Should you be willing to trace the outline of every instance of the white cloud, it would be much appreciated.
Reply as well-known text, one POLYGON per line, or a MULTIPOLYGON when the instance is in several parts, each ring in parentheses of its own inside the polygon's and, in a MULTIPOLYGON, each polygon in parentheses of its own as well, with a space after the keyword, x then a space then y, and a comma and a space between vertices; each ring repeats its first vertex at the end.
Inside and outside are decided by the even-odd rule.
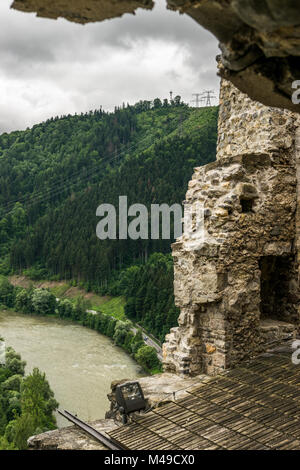
POLYGON ((219 83, 216 73, 215 56, 218 52, 217 43, 214 37, 194 22, 191 18, 166 10, 163 0, 158 0, 153 12, 139 10, 136 15, 126 15, 121 18, 83 26, 70 23, 62 19, 55 21, 36 17, 32 14, 26 14, 9 9, 11 0, 1 0, 0 9, 1 26, 0 31, 0 132, 25 128, 52 116, 85 111, 98 108, 101 104, 104 109, 110 110, 124 102, 133 103, 141 99, 163 98, 168 96, 170 90, 182 96, 185 101, 189 101, 193 92, 201 91, 206 88, 213 88, 217 91, 219 83))

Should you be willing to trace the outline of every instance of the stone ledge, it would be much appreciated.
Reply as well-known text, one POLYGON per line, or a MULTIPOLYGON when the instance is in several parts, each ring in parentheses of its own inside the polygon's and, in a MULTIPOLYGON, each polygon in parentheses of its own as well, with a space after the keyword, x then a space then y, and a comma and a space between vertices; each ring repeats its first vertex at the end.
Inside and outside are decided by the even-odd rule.
MULTIPOLYGON (((149 408, 155 408, 162 405, 162 404, 179 398, 186 393, 186 389, 204 380, 208 379, 208 375, 199 375, 192 378, 184 378, 172 373, 166 372, 164 373, 140 378, 139 381, 149 408)), ((117 409, 115 394, 117 385, 128 381, 127 379, 111 382, 111 393, 107 396, 111 403, 111 408, 106 414, 106 418, 115 418, 120 421, 121 419, 117 409)))
MULTIPOLYGON (((183 397, 186 393, 186 389, 209 379, 207 376, 199 376, 192 378, 182 378, 170 373, 164 373, 153 376, 139 379, 141 385, 146 399, 150 408, 155 408, 163 404, 183 397)), ((68 426, 68 427, 46 432, 29 438, 28 443, 29 450, 108 450, 105 446, 75 426, 68 426)), ((107 419, 98 420, 88 423, 93 427, 100 432, 105 434, 119 427, 121 418, 117 413, 115 397, 116 386, 121 383, 126 382, 128 379, 118 381, 114 381, 111 386, 113 392, 108 396, 111 401, 111 410, 107 414, 107 419)))
POLYGON ((152 9, 154 4, 152 0, 123 0, 119 1, 103 0, 72 0, 72 2, 63 2, 56 0, 15 0, 12 5, 12 8, 25 12, 36 12, 37 16, 55 19, 62 17, 70 21, 84 24, 90 22, 94 22, 121 16, 126 13, 130 13, 135 14, 136 8, 152 9))
MULTIPOLYGON (((107 450, 106 447, 77 427, 73 426, 68 426, 68 427, 46 432, 29 438, 28 443, 29 450, 107 450)), ((111 419, 105 420, 99 420, 88 423, 101 433, 112 431, 119 426, 111 419)))

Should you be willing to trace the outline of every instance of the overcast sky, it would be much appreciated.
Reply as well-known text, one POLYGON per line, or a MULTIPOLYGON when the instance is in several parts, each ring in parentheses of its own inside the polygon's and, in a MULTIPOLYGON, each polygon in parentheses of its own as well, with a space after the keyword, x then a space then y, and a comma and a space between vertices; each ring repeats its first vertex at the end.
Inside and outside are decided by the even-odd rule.
POLYGON ((23 13, 10 9, 11 0, 0 0, 0 133, 17 129, 24 129, 53 116, 97 109, 102 105, 104 109, 110 110, 123 102, 132 104, 142 99, 166 98, 170 90, 179 95, 188 103, 192 98, 192 93, 200 92, 206 89, 214 89, 218 97, 219 80, 216 74, 216 66, 215 57, 218 53, 217 40, 188 16, 169 11, 165 7, 165 0, 156 0, 156 6, 152 12, 139 9, 135 16, 127 14, 122 17, 95 24, 77 25, 62 19, 56 21, 42 18, 36 18, 34 14, 23 13))

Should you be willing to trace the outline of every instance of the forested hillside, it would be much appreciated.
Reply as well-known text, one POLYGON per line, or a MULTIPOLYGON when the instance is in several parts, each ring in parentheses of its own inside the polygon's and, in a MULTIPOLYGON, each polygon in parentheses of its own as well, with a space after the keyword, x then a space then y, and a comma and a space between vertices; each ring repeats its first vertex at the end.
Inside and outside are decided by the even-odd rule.
MULTIPOLYGON (((190 108, 177 97, 171 103, 157 99, 152 103, 146 101, 116 109, 112 114, 100 110, 84 114, 51 119, 30 129, 0 135, 0 273, 5 274, 27 270, 32 276, 56 279, 73 279, 89 290, 102 293, 115 291, 126 296, 129 303, 128 315, 143 321, 138 307, 132 308, 136 290, 148 290, 140 284, 123 292, 118 283, 123 271, 133 266, 142 266, 153 252, 169 253, 172 240, 99 240, 96 236, 96 226, 100 219, 96 217, 96 208, 103 203, 109 203, 117 207, 119 195, 128 196, 128 204, 143 203, 149 208, 152 203, 181 203, 194 167, 205 164, 215 159, 217 117, 218 108, 190 108)), ((172 282, 168 282, 168 292, 165 296, 168 306, 172 282)), ((167 274, 172 281, 172 265, 167 274)), ((160 312, 160 316, 167 316, 167 312, 160 312)), ((147 306, 142 308, 146 315, 147 306)), ((172 262, 166 261, 166 266, 172 262)), ((149 317, 146 323, 150 325, 149 317)))

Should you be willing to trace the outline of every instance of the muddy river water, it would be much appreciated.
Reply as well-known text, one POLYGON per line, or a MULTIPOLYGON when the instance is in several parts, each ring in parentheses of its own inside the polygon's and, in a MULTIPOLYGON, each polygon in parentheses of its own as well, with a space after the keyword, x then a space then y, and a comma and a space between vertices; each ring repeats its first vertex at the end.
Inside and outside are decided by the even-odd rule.
MULTIPOLYGON (((45 372, 50 385, 61 408, 72 412, 85 420, 102 419, 109 408, 108 396, 111 381, 124 378, 133 379, 144 375, 133 359, 120 348, 116 347, 109 338, 85 327, 55 318, 31 316, 8 312, 0 311, 0 336, 4 336, 7 346, 12 346, 22 357, 26 362, 26 373, 31 372, 34 366, 45 372)), ((58 426, 61 427, 70 424, 61 416, 57 415, 58 426)))

